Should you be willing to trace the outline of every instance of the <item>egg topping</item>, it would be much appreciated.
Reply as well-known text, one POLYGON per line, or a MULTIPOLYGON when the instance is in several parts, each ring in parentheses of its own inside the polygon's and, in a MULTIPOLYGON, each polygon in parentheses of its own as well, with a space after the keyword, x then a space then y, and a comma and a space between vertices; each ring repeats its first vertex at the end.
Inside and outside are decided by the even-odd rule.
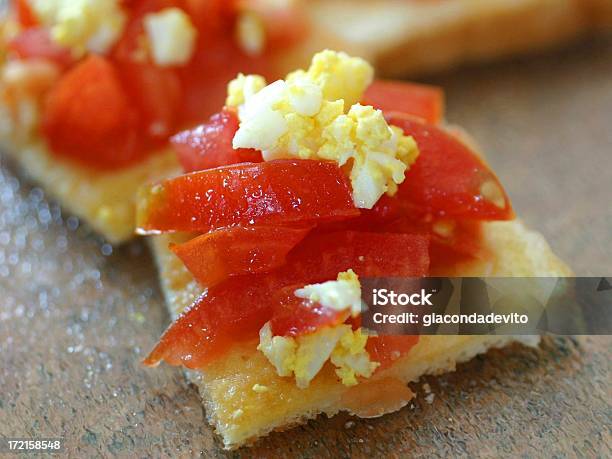
POLYGON ((284 79, 265 85, 264 77, 240 75, 228 85, 227 107, 238 107, 240 126, 233 139, 233 148, 254 148, 262 151, 264 160, 288 158, 331 160, 350 171, 354 202, 357 208, 372 208, 383 194, 395 195, 398 185, 404 181, 406 169, 418 158, 418 148, 413 138, 404 134, 400 128, 388 125, 381 111, 358 103, 366 89, 373 81, 373 69, 365 60, 327 49, 315 55, 308 70, 299 70, 291 73, 284 79))
MULTIPOLYGON (((361 329, 353 330, 350 325, 343 324, 321 328, 315 332, 295 337, 273 336, 269 321, 260 329, 260 343, 258 348, 274 366, 279 376, 288 377, 294 376, 298 387, 306 389, 328 360, 336 367, 336 374, 345 386, 357 385, 357 377, 369 378, 380 364, 372 361, 365 348, 368 337, 361 329)), ((337 310, 350 309, 352 313, 357 308, 361 309, 361 287, 358 279, 353 270, 338 274, 338 280, 317 284, 309 285, 301 289, 296 290, 295 295, 337 310)))
POLYGON ((127 21, 127 16, 121 7, 119 0, 31 0, 31 7, 41 22, 50 28, 51 36, 54 41, 60 45, 71 49, 75 57, 82 57, 87 51, 102 54, 107 53, 120 37, 127 21))

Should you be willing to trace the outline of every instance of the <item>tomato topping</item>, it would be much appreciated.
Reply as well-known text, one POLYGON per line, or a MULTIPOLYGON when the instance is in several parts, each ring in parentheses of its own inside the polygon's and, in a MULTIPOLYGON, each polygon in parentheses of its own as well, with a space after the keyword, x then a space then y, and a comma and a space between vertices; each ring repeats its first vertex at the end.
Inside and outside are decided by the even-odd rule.
POLYGON ((180 76, 185 93, 190 96, 185 98, 181 109, 183 119, 192 124, 203 122, 210 116, 218 111, 224 105, 227 93, 227 84, 240 72, 247 74, 254 73, 262 75, 270 79, 278 78, 279 74, 272 66, 269 60, 262 57, 251 56, 245 55, 235 41, 234 34, 226 32, 222 37, 217 36, 198 46, 189 66, 177 69, 180 76))
POLYGON ((340 231, 328 233, 312 233, 291 252, 292 271, 297 273, 293 283, 300 283, 305 279, 311 279, 308 283, 319 282, 336 278, 338 273, 352 268, 359 276, 372 277, 421 277, 427 275, 429 263, 428 249, 429 241, 427 237, 419 234, 400 234, 351 231, 340 231), (310 265, 302 261, 312 259, 316 260, 310 265))
POLYGON ((142 152, 137 143, 137 115, 133 109, 122 87, 115 67, 106 58, 91 55, 63 76, 50 92, 44 108, 43 117, 43 131, 56 154, 101 169, 112 169, 124 166, 138 159, 142 152))
POLYGON ((45 59, 57 64, 61 67, 67 67, 74 61, 69 50, 58 45, 51 38, 48 30, 40 27, 34 27, 24 30, 11 40, 8 45, 8 49, 21 59, 31 59, 36 58, 41 59, 45 59))
POLYGON ((388 118, 390 123, 403 129, 406 134, 414 137, 419 147, 420 155, 407 172, 405 181, 400 185, 397 196, 402 205, 412 212, 430 214, 435 217, 461 219, 488 220, 508 220, 514 217, 510 202, 499 180, 483 161, 471 150, 456 138, 437 127, 406 115, 393 115, 388 118))
POLYGON ((294 291, 304 286, 302 285, 296 285, 283 289, 277 301, 274 302, 270 325, 273 336, 291 336, 293 337, 314 332, 325 326, 333 326, 343 323, 347 318, 349 314, 349 310, 339 311, 296 297, 294 291))
POLYGON ((256 164, 248 163, 196 172, 165 181, 144 191, 141 202, 145 204, 139 209, 138 226, 141 234, 169 231, 194 231, 205 232, 220 228, 238 225, 282 225, 289 226, 302 225, 351 217, 359 214, 352 201, 350 184, 344 173, 335 163, 310 160, 278 160, 256 164))
POLYGON ((398 112, 419 117, 430 123, 438 123, 444 117, 444 94, 442 89, 438 87, 414 83, 394 81, 376 80, 367 88, 362 99, 362 104, 367 105, 371 105, 381 110, 386 113, 398 112))
MULTIPOLYGON (((84 132, 73 132, 69 138, 68 129, 62 129, 62 134, 48 139, 53 151, 62 156, 67 156, 66 152, 57 150, 61 147, 69 149, 68 156, 75 157, 77 149, 82 152, 81 163, 94 168, 109 169, 120 167, 145 158, 179 129, 201 123, 223 106, 228 82, 239 72, 258 73, 271 78, 277 77, 279 73, 271 56, 278 50, 293 42, 296 38, 297 23, 304 23, 291 8, 272 8, 231 0, 122 0, 121 5, 127 13, 128 19, 122 35, 109 53, 108 60, 118 69, 121 94, 130 101, 128 109, 106 115, 106 121, 111 118, 122 119, 130 135, 124 135, 100 136, 100 131, 107 126, 95 126, 104 115, 89 116, 92 108, 77 113, 75 102, 70 111, 72 125, 79 114, 84 132), (144 21, 145 15, 171 7, 181 8, 189 15, 198 32, 194 54, 187 64, 171 68, 161 68, 152 62, 146 39, 144 21), (235 34, 239 12, 248 10, 260 13, 267 30, 265 48, 260 56, 249 56, 237 42, 235 34), (101 160, 91 160, 95 156, 101 156, 101 160), (104 147, 110 151, 99 154, 104 147)), ((15 0, 14 10, 25 30, 11 41, 9 48, 19 59, 40 58, 49 59, 65 68, 79 65, 69 50, 59 46, 51 40, 48 27, 40 27, 26 0, 15 0)), ((194 137, 187 136, 191 148, 182 148, 181 160, 185 162, 187 170, 197 170, 228 164, 221 153, 203 153, 202 144, 193 143, 194 137)), ((258 160, 260 155, 243 149, 233 162, 258 160)), ((207 123, 220 128, 227 120, 224 115, 207 123)), ((97 92, 110 80, 105 75, 102 83, 91 83, 88 88, 98 84, 97 92)), ((64 84, 61 91, 64 95, 67 91, 64 84)), ((109 103, 116 103, 119 98, 115 97, 109 103)), ((65 97, 61 104, 68 104, 65 97)))
POLYGON ((200 284, 207 287, 215 285, 231 276, 243 274, 267 272, 284 264, 287 253, 300 241, 306 236, 310 228, 291 228, 260 226, 250 227, 236 226, 236 227, 220 229, 197 237, 185 243, 171 246, 171 250, 178 256, 200 284))
POLYGON ((180 79, 173 69, 161 68, 151 64, 131 63, 119 63, 121 77, 129 98, 139 111, 143 130, 151 139, 166 140, 176 129, 179 121, 178 116, 183 95, 180 79))
POLYGON ((232 277, 212 288, 195 302, 191 308, 168 328, 158 344, 144 362, 148 365, 154 365, 163 360, 172 365, 183 365, 189 368, 200 368, 224 354, 234 343, 257 338, 259 330, 269 320, 273 318, 276 305, 279 329, 292 333, 315 326, 322 317, 316 315, 296 314, 296 322, 288 323, 281 312, 282 289, 335 279, 338 273, 351 268, 361 277, 390 276, 417 277, 427 275, 429 263, 427 238, 415 235, 349 232, 310 235, 288 254, 286 265, 275 271, 265 274, 232 277))
POLYGON ((37 26, 39 22, 36 16, 28 2, 28 0, 14 0, 14 7, 16 16, 19 23, 23 28, 28 28, 37 26))
POLYGON ((413 347, 418 343, 419 336, 403 335, 387 335, 379 336, 369 337, 366 345, 366 349, 370 355, 370 359, 381 364, 376 370, 379 371, 388 367, 395 361, 407 353, 413 347))
POLYGON ((262 162, 261 154, 258 150, 250 149, 233 149, 232 144, 233 137, 238 129, 239 123, 236 111, 226 109, 210 117, 208 122, 190 130, 184 131, 171 138, 171 143, 175 148, 180 162, 185 172, 191 172, 245 162, 262 162))

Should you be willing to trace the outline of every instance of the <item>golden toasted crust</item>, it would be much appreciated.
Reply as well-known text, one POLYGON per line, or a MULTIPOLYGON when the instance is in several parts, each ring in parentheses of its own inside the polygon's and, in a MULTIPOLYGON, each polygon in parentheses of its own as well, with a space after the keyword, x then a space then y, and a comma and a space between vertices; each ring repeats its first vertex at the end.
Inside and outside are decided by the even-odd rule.
MULTIPOLYGON (((342 410, 366 417, 378 415, 401 408, 410 399, 410 392, 398 390, 408 382, 417 380, 423 374, 435 374, 454 370, 457 363, 465 361, 493 347, 501 347, 512 341, 522 341, 529 345, 534 343, 533 338, 501 336, 423 336, 414 348, 390 368, 377 374, 366 382, 349 389, 340 383, 330 366, 326 366, 307 389, 299 389, 291 378, 281 378, 263 355, 256 350, 256 342, 242 344, 231 350, 227 356, 211 365, 202 373, 190 372, 190 377, 200 390, 210 422, 221 436, 227 449, 239 447, 274 430, 282 430, 324 412, 331 416, 342 410), (254 384, 266 385, 270 390, 262 393, 251 390, 254 384), (376 384, 396 385, 397 390, 376 390, 376 384)), ((489 223, 484 225, 484 240, 495 256, 492 262, 467 265, 459 269, 458 275, 526 276, 568 276, 572 273, 552 252, 542 236, 528 230, 519 221, 489 223)), ((159 236, 151 239, 169 311, 174 318, 201 293, 201 289, 179 261, 167 248, 170 241, 180 240, 182 236, 159 236)))
POLYGON ((332 47, 360 56, 373 63, 381 75, 395 77, 427 73, 450 67, 461 62, 482 60, 550 47, 589 33, 612 29, 612 0, 452 0, 426 1, 388 0, 310 0, 307 9, 312 19, 313 31, 308 40, 288 58, 292 65, 304 63, 307 56, 323 47, 332 47))

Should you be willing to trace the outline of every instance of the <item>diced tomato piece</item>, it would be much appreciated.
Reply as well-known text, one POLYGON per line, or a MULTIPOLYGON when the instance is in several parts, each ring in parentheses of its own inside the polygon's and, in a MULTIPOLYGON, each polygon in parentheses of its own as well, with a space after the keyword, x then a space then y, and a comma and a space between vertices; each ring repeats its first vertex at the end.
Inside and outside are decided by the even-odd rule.
POLYGON ((143 149, 138 148, 137 116, 132 107, 119 80, 115 67, 105 58, 93 55, 80 63, 63 76, 50 92, 44 108, 43 117, 43 131, 55 154, 101 169, 111 169, 122 167, 139 159, 143 153, 143 149))
POLYGON ((510 201, 496 176, 480 158, 459 140, 437 127, 406 115, 392 115, 388 117, 390 123, 403 129, 406 134, 415 137, 421 154, 407 172, 405 180, 400 186, 397 195, 402 204, 411 212, 430 214, 435 217, 461 219, 490 220, 508 220, 514 217, 510 201))
POLYGON ((146 40, 143 40, 145 31, 143 19, 147 14, 156 12, 166 8, 177 7, 182 8, 182 0, 124 0, 122 6, 128 10, 128 20, 121 37, 112 52, 112 59, 124 62, 143 62, 143 53, 146 40))
POLYGON ((340 311, 325 307, 317 303, 313 303, 295 296, 294 291, 304 286, 302 285, 296 285, 283 289, 280 299, 274 301, 272 316, 270 320, 271 331, 274 336, 291 336, 293 337, 314 332, 323 327, 337 325, 343 323, 347 318, 349 314, 348 310, 340 311))
POLYGON ((185 10, 190 16, 194 24, 203 35, 202 40, 208 40, 212 35, 227 34, 227 31, 235 17, 238 0, 183 0, 185 10))
POLYGON ((438 123, 444 117, 444 94, 442 89, 434 86, 406 82, 392 81, 376 80, 365 91, 362 102, 365 105, 371 105, 381 110, 386 113, 399 112, 419 117, 430 123, 438 123))
POLYGON ((362 211, 361 217, 343 222, 338 223, 351 226, 351 222, 355 222, 355 226, 361 230, 410 234, 428 234, 432 245, 476 257, 485 256, 487 251, 482 247, 481 234, 481 222, 477 220, 432 219, 421 215, 407 215, 399 206, 395 207, 394 203, 399 202, 397 198, 387 196, 384 203, 379 202, 373 209, 362 211), (383 204, 379 209, 378 204, 383 204))
POLYGON ((19 23, 23 28, 28 28, 38 26, 39 22, 34 12, 28 2, 28 0, 14 0, 14 7, 16 16, 19 23))
POLYGON ((21 59, 46 59, 62 67, 67 67, 73 62, 73 58, 69 50, 58 45, 51 38, 48 29, 40 27, 34 27, 24 30, 11 40, 8 45, 9 50, 21 59))
POLYGON ((204 122, 224 105, 228 81, 234 78, 238 72, 259 74, 278 77, 278 72, 271 72, 269 61, 262 56, 247 56, 237 43, 233 33, 227 33, 235 30, 238 0, 137 0, 126 3, 130 9, 130 19, 122 37, 112 53, 113 59, 122 62, 143 62, 148 56, 145 44, 143 19, 146 14, 172 6, 177 6, 187 12, 198 30, 198 35, 195 52, 188 64, 174 69, 180 80, 183 94, 179 112, 179 126, 189 126, 204 122))
MULTIPOLYGON (((166 74, 162 79, 163 95, 168 93, 167 74, 172 73, 178 79, 182 96, 177 106, 173 96, 170 110, 161 113, 171 113, 178 126, 186 126, 201 123, 223 106, 228 82, 240 71, 248 71, 247 67, 241 68, 242 64, 233 35, 226 32, 233 27, 231 13, 235 8, 235 2, 216 0, 134 0, 127 4, 130 9, 130 18, 122 36, 112 52, 112 59, 122 64, 149 67, 156 67, 151 61, 146 44, 146 34, 143 19, 147 14, 171 7, 179 7, 188 13, 199 32, 195 51, 190 63, 173 69, 158 69, 157 74, 166 74)), ((168 98, 152 94, 154 114, 160 113, 160 107, 165 107, 160 102, 168 98)), ((153 83, 159 82, 160 76, 155 74, 153 83)), ((146 110, 152 110, 149 105, 146 110)), ((170 95, 176 94, 171 90, 170 95)))
POLYGON ((184 99, 182 109, 183 119, 187 125, 191 125, 204 122, 224 105, 227 92, 227 84, 240 72, 247 74, 252 73, 260 74, 266 77, 278 78, 279 73, 272 71, 269 60, 258 57, 247 56, 239 47, 233 35, 226 33, 220 36, 211 37, 204 42, 200 42, 189 65, 178 69, 185 92, 190 95, 184 99))
POLYGON ((175 148, 180 162, 185 172, 190 172, 246 162, 262 162, 261 152, 253 149, 234 149, 231 144, 239 125, 238 117, 234 110, 225 109, 211 117, 208 122, 193 129, 180 132, 170 139, 175 148))
POLYGON ((314 231, 291 252, 289 256, 292 266, 287 275, 293 275, 292 284, 299 284, 306 279, 310 279, 309 283, 319 282, 336 278, 339 272, 352 269, 361 277, 421 277, 427 275, 429 266, 429 258, 428 253, 429 241, 427 237, 419 234, 403 234, 345 231, 318 233, 314 231))
MULTIPOLYGON (((148 365, 157 365, 162 359, 172 365, 183 365, 189 368, 200 368, 227 352, 234 343, 255 339, 262 326, 273 317, 275 302, 278 311, 279 297, 287 287, 300 286, 335 279, 339 272, 353 269, 360 277, 391 276, 420 277, 428 273, 428 241, 426 237, 398 234, 382 234, 351 232, 340 232, 309 236, 289 253, 286 265, 276 271, 265 274, 233 277, 214 287, 196 301, 191 308, 168 328, 158 344, 144 362, 148 365)), ((302 329, 316 323, 322 318, 299 314, 295 323, 281 322, 285 330, 302 329)))
POLYGON ((175 131, 178 122, 181 103, 183 97, 180 79, 174 70, 163 68, 150 64, 132 63, 120 63, 121 79, 125 86, 130 99, 138 108, 141 115, 144 131, 151 138, 165 140, 175 131))
POLYGON ((370 355, 370 359, 381 364, 376 370, 379 371, 392 365, 392 363, 407 353, 413 347, 418 343, 419 336, 403 335, 387 335, 379 336, 369 337, 366 345, 366 349, 370 355))
POLYGON ((236 227, 220 229, 197 237, 185 243, 171 246, 171 250, 177 255, 202 286, 211 287, 231 276, 245 274, 267 272, 284 264, 287 253, 300 241, 306 236, 310 228, 290 228, 263 226, 236 227))
POLYGON ((241 164, 187 174, 150 187, 143 194, 142 205, 139 210, 138 225, 141 234, 169 231, 192 231, 206 232, 220 228, 238 225, 268 225, 301 226, 323 221, 328 221, 356 216, 360 214, 353 204, 350 185, 346 176, 335 163, 310 160, 278 160, 269 162, 241 164))

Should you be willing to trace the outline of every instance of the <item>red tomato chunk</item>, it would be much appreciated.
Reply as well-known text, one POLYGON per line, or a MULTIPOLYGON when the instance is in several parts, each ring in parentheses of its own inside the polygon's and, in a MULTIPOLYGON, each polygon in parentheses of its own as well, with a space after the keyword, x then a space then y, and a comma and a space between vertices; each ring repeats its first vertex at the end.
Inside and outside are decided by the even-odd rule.
POLYGON ((310 228, 294 228, 259 226, 249 227, 237 226, 218 230, 202 235, 182 244, 172 245, 171 250, 178 256, 200 284, 205 287, 211 287, 231 276, 267 272, 284 264, 287 253, 301 240, 306 236, 310 228))
POLYGON ((442 89, 437 87, 406 82, 375 80, 367 89, 362 99, 363 105, 371 105, 381 110, 386 113, 398 112, 419 117, 428 122, 433 123, 438 123, 443 118, 444 112, 444 95, 442 89))
POLYGON ((235 111, 226 109, 212 116, 208 122, 190 130, 184 131, 172 137, 171 142, 175 149, 180 162, 185 172, 190 172, 246 162, 262 162, 262 157, 259 151, 252 149, 233 149, 232 144, 233 137, 238 129, 239 124, 237 115, 235 111))
POLYGON ((195 231, 204 232, 236 225, 277 225, 292 226, 352 217, 360 214, 352 202, 350 183, 336 163, 307 160, 278 160, 256 164, 242 164, 192 173, 168 180, 145 191, 143 198, 146 204, 140 209, 138 227, 142 234, 167 231, 195 231))
POLYGON ((403 129, 406 134, 414 137, 419 147, 420 155, 407 172, 405 180, 400 186, 397 197, 404 207, 413 212, 431 215, 435 217, 449 217, 459 219, 490 220, 508 220, 514 217, 510 202, 498 179, 483 161, 461 141, 437 127, 408 116, 391 115, 388 119, 390 123, 403 129))
MULTIPOLYGON (((290 334, 307 331, 320 325, 321 317, 317 314, 297 314, 293 316, 295 321, 287 322, 286 308, 302 307, 302 302, 286 302, 286 287, 305 285, 335 279, 338 273, 352 268, 361 277, 388 276, 403 276, 414 277, 427 275, 429 262, 427 237, 417 235, 348 232, 340 232, 309 236, 289 254, 286 265, 273 272, 266 274, 233 277, 213 288, 197 300, 189 310, 171 325, 144 363, 154 365, 163 360, 172 365, 183 365, 189 368, 200 368, 221 356, 235 343, 255 339, 261 327, 277 313, 277 326, 290 334)), ((334 315, 328 315, 324 322, 335 321, 334 315)))

